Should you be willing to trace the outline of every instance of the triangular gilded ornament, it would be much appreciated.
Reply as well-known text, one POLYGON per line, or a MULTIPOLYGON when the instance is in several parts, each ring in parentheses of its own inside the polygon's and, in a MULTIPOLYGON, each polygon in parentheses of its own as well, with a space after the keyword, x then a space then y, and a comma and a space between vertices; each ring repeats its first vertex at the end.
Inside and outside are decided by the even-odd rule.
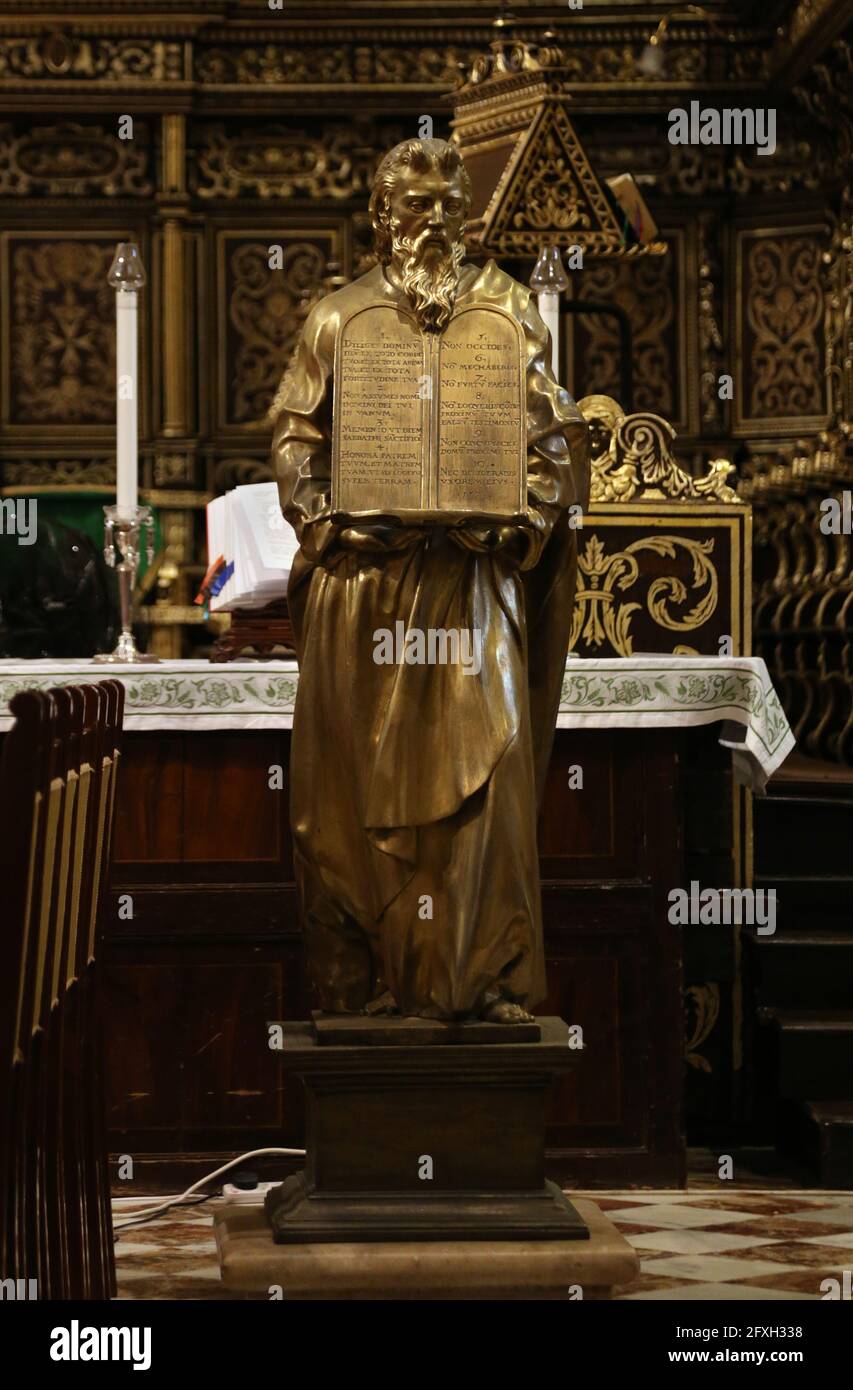
POLYGON ((484 214, 483 242, 492 253, 536 256, 543 245, 565 246, 568 240, 594 255, 613 255, 623 241, 621 226, 587 158, 562 104, 547 101, 537 114, 529 131, 516 147, 484 214))

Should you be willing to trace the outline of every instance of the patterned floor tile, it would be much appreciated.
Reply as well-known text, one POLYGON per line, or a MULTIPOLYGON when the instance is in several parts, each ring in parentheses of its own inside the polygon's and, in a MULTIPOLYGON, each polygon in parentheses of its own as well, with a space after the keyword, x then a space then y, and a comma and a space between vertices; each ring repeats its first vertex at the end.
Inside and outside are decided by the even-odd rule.
POLYGON ((783 1265, 812 1269, 843 1263, 844 1258, 841 1252, 825 1245, 817 1245, 803 1241, 783 1241, 761 1247, 761 1258, 783 1265))
POLYGON ((736 1250, 753 1249, 767 1242, 752 1235, 742 1235, 731 1233, 720 1233, 716 1228, 711 1230, 680 1229, 654 1230, 637 1233, 627 1225, 623 1233, 633 1247, 642 1252, 654 1250, 661 1252, 684 1254, 720 1253, 736 1250))
POLYGON ((747 1288, 740 1284, 729 1285, 725 1284, 705 1283, 679 1287, 673 1291, 643 1291, 626 1295, 627 1300, 659 1300, 728 1302, 733 1301, 762 1301, 804 1299, 811 1296, 797 1292, 788 1292, 771 1288, 764 1288, 759 1286, 747 1288))
POLYGON ((848 1230, 853 1230, 853 1206, 849 1205, 849 1198, 847 1202, 834 1204, 818 1210, 813 1209, 802 1213, 792 1213, 790 1219, 797 1222, 806 1221, 818 1224, 834 1225, 844 1227, 848 1230))
POLYGON ((751 1260, 734 1256, 701 1255, 697 1256, 677 1255, 641 1261, 641 1271, 653 1274, 662 1274, 689 1280, 719 1283, 730 1283, 750 1278, 756 1279, 764 1273, 772 1274, 780 1269, 778 1263, 763 1258, 764 1252, 762 1247, 762 1258, 751 1260))
POLYGON ((802 1238, 805 1244, 821 1242, 825 1247, 837 1247, 853 1251, 853 1232, 848 1231, 835 1234, 810 1235, 802 1238))
MULTIPOLYGON (((700 1301, 810 1299, 824 1297, 819 1285, 824 1278, 841 1278, 853 1259, 853 1213, 850 1194, 742 1189, 729 1192, 710 1187, 706 1176, 701 1186, 686 1191, 573 1192, 596 1202, 642 1257, 639 1279, 613 1293, 615 1298, 700 1301)), ((116 1245, 119 1300, 165 1299, 229 1301, 232 1297, 221 1284, 211 1219, 222 1200, 212 1199, 197 1208, 178 1208, 146 1223, 125 1228, 116 1245)), ((134 1203, 117 1200, 113 1211, 117 1223, 129 1216, 134 1203)), ((135 1201, 136 1208, 156 1205, 155 1198, 135 1201)))
POLYGON ((732 1223, 716 1227, 715 1230, 772 1239, 776 1241, 791 1240, 800 1240, 814 1237, 823 1238, 831 1228, 814 1223, 796 1222, 790 1219, 790 1214, 778 1217, 769 1217, 763 1218, 752 1216, 748 1222, 744 1222, 736 1218, 732 1223))
POLYGON ((661 1227, 683 1228, 696 1227, 709 1227, 741 1221, 748 1221, 752 1218, 750 1213, 739 1214, 733 1211, 706 1207, 691 1207, 684 1205, 674 1205, 666 1201, 653 1208, 645 1208, 640 1215, 635 1208, 622 1208, 609 1211, 608 1216, 618 1224, 630 1223, 637 1219, 647 1223, 651 1218, 650 1213, 653 1209, 655 1223, 661 1227))

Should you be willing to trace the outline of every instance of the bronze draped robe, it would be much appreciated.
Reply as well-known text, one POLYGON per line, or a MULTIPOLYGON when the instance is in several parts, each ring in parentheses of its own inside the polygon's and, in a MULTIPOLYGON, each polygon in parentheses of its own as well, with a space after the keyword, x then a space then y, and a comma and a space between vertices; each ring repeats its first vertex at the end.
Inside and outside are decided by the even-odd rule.
POLYGON ((536 819, 551 747, 570 631, 576 569, 576 534, 566 508, 588 502, 587 428, 574 402, 551 375, 549 337, 528 291, 490 262, 483 269, 463 265, 456 307, 487 302, 511 312, 523 326, 527 353, 528 502, 533 523, 496 551, 474 533, 377 525, 343 528, 330 517, 333 368, 339 326, 353 309, 369 302, 406 302, 380 267, 319 303, 308 317, 297 352, 277 394, 273 457, 283 511, 301 539, 288 590, 300 670, 293 729, 290 789, 295 863, 307 937, 309 966, 324 1010, 355 1013, 390 989, 402 1013, 436 1017, 469 1017, 500 996, 532 1008, 545 993, 536 819), (374 662, 374 633, 401 622, 408 629, 480 629, 483 661, 479 675, 465 674, 461 664, 384 665, 374 662))

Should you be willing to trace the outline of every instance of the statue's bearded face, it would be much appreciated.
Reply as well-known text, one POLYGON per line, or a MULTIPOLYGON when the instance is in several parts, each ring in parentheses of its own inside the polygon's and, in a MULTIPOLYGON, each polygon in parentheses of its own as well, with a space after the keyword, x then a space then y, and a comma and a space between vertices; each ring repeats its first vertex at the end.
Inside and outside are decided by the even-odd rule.
POLYGON ((460 265, 465 255, 462 235, 466 211, 466 197, 458 174, 445 175, 436 168, 425 173, 407 169, 397 181, 388 199, 388 223, 392 239, 392 261, 422 329, 439 332, 451 316, 458 288, 460 265))

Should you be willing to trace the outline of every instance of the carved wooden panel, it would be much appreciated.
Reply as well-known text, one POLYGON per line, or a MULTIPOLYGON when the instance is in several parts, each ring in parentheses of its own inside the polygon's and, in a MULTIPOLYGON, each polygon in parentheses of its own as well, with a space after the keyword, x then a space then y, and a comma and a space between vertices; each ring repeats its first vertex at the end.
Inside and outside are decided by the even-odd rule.
POLYGON ((747 509, 728 504, 695 506, 663 502, 654 507, 599 503, 589 512, 579 533, 578 576, 571 647, 583 657, 624 656, 645 652, 749 655, 751 648, 751 518, 747 509), (726 636, 732 640, 727 648, 720 644, 726 636))
MULTIPOLYGON (((687 382, 688 346, 685 306, 685 235, 682 228, 663 227, 661 237, 670 247, 668 255, 616 262, 608 261, 592 262, 574 276, 576 298, 613 302, 627 314, 632 330, 634 411, 648 410, 667 419, 681 433, 690 428, 687 382)), ((616 319, 612 315, 572 314, 563 316, 569 341, 570 379, 576 400, 592 393, 621 398, 620 362, 621 340, 616 319)))
POLYGON ((312 303, 322 293, 328 262, 340 258, 342 243, 341 223, 294 227, 289 218, 288 225, 273 225, 266 221, 250 226, 215 228, 217 343, 211 359, 216 368, 213 385, 217 430, 226 431, 269 428, 264 419, 312 303))
POLYGON ((120 139, 114 125, 68 121, 53 123, 19 121, 0 124, 0 196, 65 198, 94 197, 125 197, 148 198, 154 195, 152 129, 148 123, 134 119, 132 139, 120 139))
MULTIPOLYGON (((0 327, 2 426, 10 433, 29 437, 75 430, 104 434, 115 430, 115 319, 114 292, 106 281, 117 241, 130 239, 136 234, 128 228, 0 232, 0 327)), ((143 311, 140 353, 141 401, 145 402, 145 358, 146 340, 143 311)), ((140 418, 145 432, 145 411, 140 418)))
POLYGON ((735 237, 735 285, 734 306, 736 357, 733 430, 737 434, 752 433, 775 434, 819 428, 826 420, 824 297, 820 276, 826 229, 819 223, 777 228, 739 228, 735 237))

